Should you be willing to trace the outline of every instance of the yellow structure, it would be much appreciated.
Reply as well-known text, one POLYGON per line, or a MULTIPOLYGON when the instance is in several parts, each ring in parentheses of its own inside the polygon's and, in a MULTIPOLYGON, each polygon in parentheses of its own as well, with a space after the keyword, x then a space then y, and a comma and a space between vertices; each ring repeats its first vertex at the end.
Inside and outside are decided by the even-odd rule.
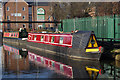
POLYGON ((86 47, 86 52, 98 52, 99 50, 98 45, 96 40, 95 35, 92 34, 90 37, 87 48, 86 47))
POLYGON ((90 77, 90 79, 95 80, 96 80, 99 73, 99 70, 98 69, 86 67, 86 71, 87 71, 90 77))

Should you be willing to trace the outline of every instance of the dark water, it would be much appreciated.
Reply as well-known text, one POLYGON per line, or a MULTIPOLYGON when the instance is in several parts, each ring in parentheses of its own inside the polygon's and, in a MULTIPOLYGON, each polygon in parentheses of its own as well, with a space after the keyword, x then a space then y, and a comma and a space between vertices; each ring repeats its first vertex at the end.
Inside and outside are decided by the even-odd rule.
POLYGON ((38 50, 28 49, 22 48, 18 46, 12 46, 5 44, 4 45, 0 47, 1 59, 0 65, 1 79, 9 79, 11 80, 12 78, 17 79, 33 79, 37 80, 45 78, 46 79, 50 80, 58 78, 66 78, 71 79, 76 78, 83 79, 83 78, 88 80, 92 79, 109 80, 107 79, 114 80, 120 80, 120 62, 116 61, 112 61, 108 60, 104 61, 97 61, 85 60, 75 59, 71 59, 67 57, 56 55, 54 54, 37 51, 38 50), (86 67, 90 68, 89 70, 85 70, 87 69, 86 67), (95 71, 98 70, 100 71, 95 71))

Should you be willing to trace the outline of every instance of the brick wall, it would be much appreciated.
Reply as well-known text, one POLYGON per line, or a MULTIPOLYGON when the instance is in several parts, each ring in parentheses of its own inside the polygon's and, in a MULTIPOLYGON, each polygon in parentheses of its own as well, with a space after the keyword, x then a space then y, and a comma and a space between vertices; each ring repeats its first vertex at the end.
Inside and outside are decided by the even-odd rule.
MULTIPOLYGON (((50 6, 32 6, 32 12, 33 10, 32 15, 32 19, 33 21, 37 21, 37 9, 42 8, 45 10, 45 15, 41 15, 41 16, 45 16, 45 20, 43 21, 49 21, 48 17, 49 19, 50 12, 49 14, 50 6)), ((43 25, 43 23, 35 23, 37 24, 32 24, 33 28, 37 28, 39 24, 40 25, 43 25)), ((45 23, 46 28, 47 27, 53 27, 53 26, 52 22, 51 24, 49 23, 45 23), (51 26, 49 26, 49 25, 50 25, 51 26)), ((50 20, 51 21, 53 21, 53 19, 50 20)), ((39 19, 39 21, 40 21, 40 20, 39 19)))
MULTIPOLYGON (((28 4, 27 3, 23 1, 24 2, 16 2, 18 3, 14 2, 7 2, 4 7, 4 20, 7 21, 8 19, 7 18, 9 15, 9 21, 28 21, 28 17, 29 19, 28 14, 28 4), (23 12, 23 6, 25 10, 23 12), (25 16, 25 19, 23 19, 23 16, 25 16), (9 8, 9 10, 6 9, 9 8), (19 14, 16 14, 17 13, 19 14)), ((14 23, 10 23, 10 29, 19 29, 21 27, 22 29, 23 25, 24 24, 25 24, 26 28, 28 28, 28 23, 17 23, 18 24, 14 23)), ((5 30, 6 29, 8 28, 7 23, 2 26, 6 25, 5 26, 5 30)))
MULTIPOLYGON (((4 19, 2 20, 7 21, 8 19, 7 19, 9 15, 9 22, 10 21, 29 21, 29 4, 27 3, 23 0, 20 1, 22 2, 17 2, 17 4, 14 0, 14 2, 10 2, 13 0, 11 0, 5 4, 4 7, 4 12, 3 10, 4 14, 4 19), (19 13, 19 16, 15 16, 16 13, 19 13), (25 11, 23 11, 23 6, 25 9, 25 11), (25 19, 23 19, 23 16, 25 16, 25 19), (6 9, 9 8, 9 10, 6 9)), ((31 6, 32 10, 31 8, 32 12, 32 21, 37 21, 37 9, 39 8, 43 8, 45 11, 45 16, 44 14, 45 18, 44 21, 48 21, 49 15, 50 15, 49 10, 50 10, 50 6, 46 5, 47 6, 43 6, 37 5, 39 6, 33 5, 31 6)), ((25 24, 26 28, 29 29, 29 23, 11 23, 9 24, 5 23, 4 25, 3 23, 3 26, 5 30, 5 31, 10 29, 11 31, 11 29, 14 30, 19 30, 19 28, 23 28, 23 24, 25 24)), ((38 25, 43 25, 43 23, 32 23, 32 28, 37 29, 38 27, 38 25)), ((44 25, 47 27, 53 27, 53 24, 47 23, 44 25)), ((53 20, 52 18, 51 21, 53 20)))

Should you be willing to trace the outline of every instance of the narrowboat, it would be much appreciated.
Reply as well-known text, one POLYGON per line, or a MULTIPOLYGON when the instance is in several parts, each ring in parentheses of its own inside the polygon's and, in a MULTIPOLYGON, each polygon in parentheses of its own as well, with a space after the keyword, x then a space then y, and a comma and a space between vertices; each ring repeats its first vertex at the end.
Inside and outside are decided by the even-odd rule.
POLYGON ((4 32, 3 37, 6 38, 16 38, 14 39, 23 38, 27 38, 28 36, 28 32, 24 31, 20 31, 22 32, 4 32))
POLYGON ((37 46, 35 47, 39 47, 40 49, 44 49, 46 51, 52 51, 56 53, 57 54, 59 54, 71 57, 72 58, 90 59, 93 60, 100 60, 101 52, 101 47, 98 47, 98 46, 95 35, 92 31, 79 31, 75 33, 63 34, 65 33, 59 33, 61 34, 57 33, 56 34, 54 33, 28 33, 28 42, 29 42, 28 46, 35 46, 35 45, 35 42, 37 46))

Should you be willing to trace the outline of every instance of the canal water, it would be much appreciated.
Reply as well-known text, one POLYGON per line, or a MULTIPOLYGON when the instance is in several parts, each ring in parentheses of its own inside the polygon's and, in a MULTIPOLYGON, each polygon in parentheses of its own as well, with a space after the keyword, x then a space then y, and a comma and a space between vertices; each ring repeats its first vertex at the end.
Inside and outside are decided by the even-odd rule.
POLYGON ((76 78, 90 80, 90 79, 97 80, 102 80, 102 79, 106 80, 110 79, 111 80, 120 80, 120 62, 116 61, 104 60, 106 61, 95 61, 87 60, 73 59, 66 57, 44 52, 42 52, 35 50, 18 46, 12 46, 7 44, 3 44, 0 48, 0 79, 4 80, 9 79, 28 79, 37 80, 45 78, 46 79, 50 80, 58 78, 65 78, 72 79, 76 78))

